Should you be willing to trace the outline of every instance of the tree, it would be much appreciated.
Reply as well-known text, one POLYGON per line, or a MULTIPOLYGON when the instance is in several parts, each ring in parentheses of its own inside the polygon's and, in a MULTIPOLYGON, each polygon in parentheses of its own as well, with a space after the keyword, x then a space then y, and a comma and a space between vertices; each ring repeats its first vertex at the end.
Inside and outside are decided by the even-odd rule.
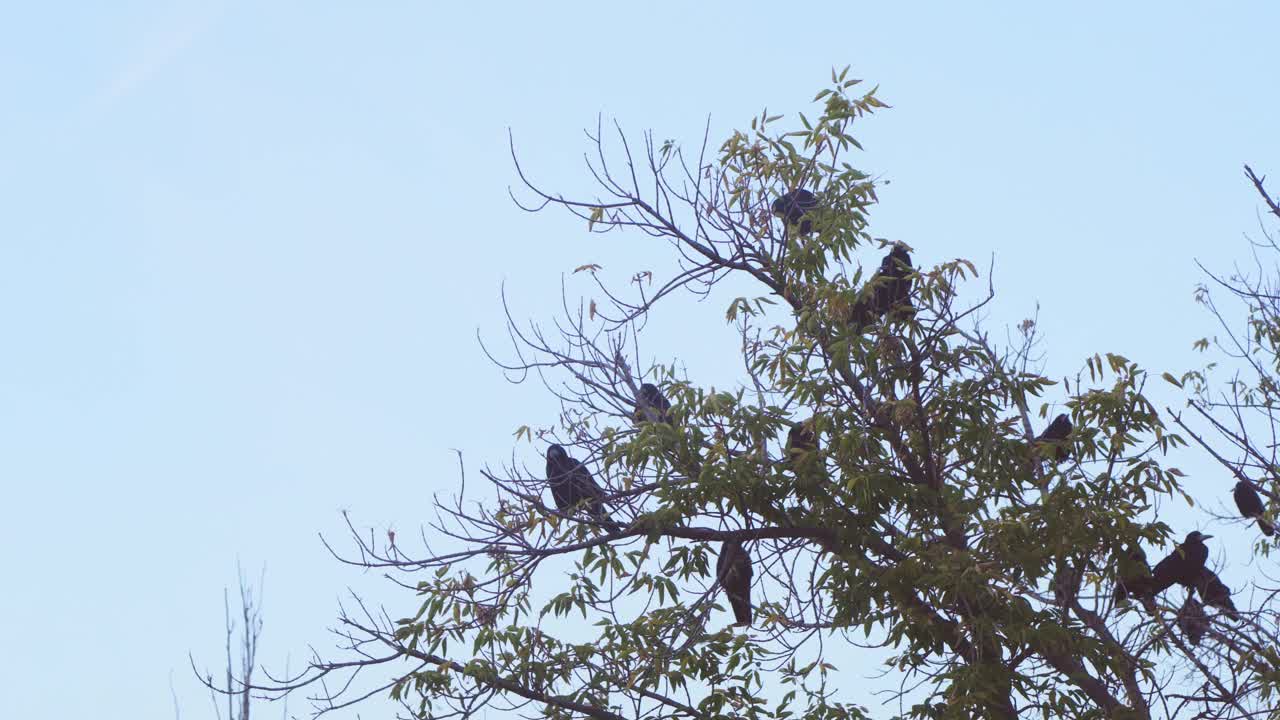
MULTIPOLYGON (((215 712, 214 717, 220 720, 224 717, 222 706, 226 706, 226 720, 250 720, 256 700, 281 699, 281 718, 288 718, 287 696, 274 697, 254 695, 254 675, 259 669, 257 653, 263 627, 261 594, 265 585, 265 567, 255 587, 247 582, 242 569, 237 565, 239 600, 239 611, 232 615, 229 591, 224 587, 225 663, 223 677, 216 679, 210 671, 200 672, 196 667, 194 658, 190 658, 193 673, 209 692, 215 712)), ((175 720, 180 720, 180 711, 175 693, 175 720)))
POLYGON ((1243 170, 1263 202, 1265 213, 1262 217, 1261 239, 1252 241, 1254 266, 1253 273, 1237 268, 1227 276, 1200 266, 1211 281, 1197 288, 1196 297, 1215 316, 1224 334, 1220 337, 1199 340, 1195 346, 1202 351, 1216 350, 1233 374, 1221 390, 1209 378, 1217 363, 1185 375, 1177 384, 1188 386, 1192 393, 1188 406, 1200 422, 1207 426, 1208 433, 1196 433, 1179 417, 1178 423, 1227 469, 1238 483, 1253 485, 1256 494, 1260 478, 1263 499, 1278 500, 1275 432, 1278 428, 1276 410, 1280 394, 1280 278, 1265 265, 1266 255, 1280 253, 1274 231, 1268 230, 1267 219, 1280 228, 1280 202, 1267 191, 1264 180, 1247 165, 1243 170), (1201 434, 1215 435, 1238 461, 1231 461, 1201 434), (1224 291, 1232 306, 1222 307, 1214 289, 1224 291), (1239 310, 1243 310, 1243 327, 1236 325, 1239 310))
MULTIPOLYGON (((1280 201, 1265 187, 1265 179, 1246 164, 1243 171, 1262 203, 1259 238, 1250 238, 1253 267, 1247 270, 1237 266, 1228 274, 1201 267, 1209 281, 1196 288, 1196 299, 1208 309, 1220 325, 1221 335, 1196 341, 1195 347, 1213 358, 1204 368, 1168 380, 1188 391, 1186 411, 1167 410, 1179 427, 1226 471, 1222 495, 1233 494, 1233 503, 1245 522, 1256 523, 1257 537, 1253 546, 1231 547, 1228 556, 1244 561, 1257 553, 1267 557, 1274 548, 1274 524, 1280 504, 1280 460, 1277 456, 1280 400, 1280 275, 1270 264, 1280 252, 1275 230, 1280 227, 1280 201), (1220 370, 1230 373, 1225 381, 1213 380, 1220 370)), ((1242 665, 1260 671, 1255 674, 1231 672, 1229 686, 1235 694, 1274 698, 1277 690, 1276 667, 1280 667, 1280 646, 1275 639, 1276 615, 1275 604, 1280 585, 1273 570, 1254 580, 1251 589, 1258 609, 1250 617, 1255 634, 1220 639, 1237 655, 1249 658, 1251 653, 1260 653, 1264 660, 1242 665)), ((1210 604, 1215 592, 1220 598, 1226 587, 1207 578, 1205 605, 1210 604)))
MULTIPOLYGON (((1240 626, 1207 609, 1209 626, 1198 649, 1177 629, 1182 588, 1154 596, 1128 586, 1143 602, 1114 601, 1117 579, 1147 573, 1143 545, 1164 556, 1188 531, 1161 523, 1151 510, 1184 492, 1166 453, 1185 444, 1145 394, 1149 373, 1118 354, 1089 355, 1076 375, 1056 382, 1035 372, 1039 335, 1029 319, 1008 346, 991 340, 979 313, 995 294, 991 282, 972 290, 978 269, 963 258, 905 269, 906 249, 870 235, 867 216, 876 199, 876 180, 850 164, 858 121, 888 106, 841 71, 815 99, 819 111, 779 130, 782 117, 763 114, 714 149, 706 135, 695 148, 595 127, 588 166, 600 195, 572 199, 535 184, 516 160, 530 210, 563 209, 582 219, 590 233, 624 233, 661 249, 675 266, 668 274, 639 272, 619 287, 587 265, 602 299, 576 303, 551 331, 507 317, 516 359, 494 361, 519 377, 539 377, 563 404, 558 425, 518 431, 533 451, 527 462, 481 472, 487 483, 478 503, 465 481, 455 496, 437 499, 430 546, 413 550, 352 531, 354 564, 406 574, 418 609, 399 619, 358 602, 340 617, 344 655, 313 664, 272 691, 307 689, 319 715, 387 690, 413 717, 466 717, 489 707, 560 718, 861 718, 869 713, 845 679, 864 672, 847 649, 876 646, 899 677, 903 714, 912 717, 1256 717, 1269 711, 1279 667, 1275 614, 1244 606, 1240 626), (648 365, 637 346, 648 318, 679 299, 681 291, 720 298, 740 339, 738 384, 720 391, 670 365, 648 365), (552 501, 540 455, 555 443, 589 468, 616 529, 552 501), (717 580, 717 556, 724 545, 743 548, 751 561, 753 625, 737 628, 717 580), (799 188, 813 189, 802 229, 772 216, 772 203, 799 188), (645 381, 655 383, 671 404, 661 419, 637 411, 635 399, 645 381), (1066 409, 1072 428, 1066 439, 1038 440, 1053 408, 1066 409), (815 440, 790 449, 786 438, 798 424, 815 440), (376 671, 383 680, 366 687, 354 678, 376 671), (745 285, 753 294, 727 298, 725 288, 745 285)), ((915 247, 911 257, 938 256, 937 248, 915 247)))

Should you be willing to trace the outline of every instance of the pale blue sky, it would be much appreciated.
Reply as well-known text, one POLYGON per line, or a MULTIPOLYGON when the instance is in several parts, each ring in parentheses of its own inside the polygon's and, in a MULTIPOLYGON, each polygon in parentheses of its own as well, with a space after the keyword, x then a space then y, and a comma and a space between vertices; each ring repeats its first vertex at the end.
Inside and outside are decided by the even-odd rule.
MULTIPOLYGON (((1211 327, 1191 301, 1198 257, 1219 268, 1247 255, 1242 233, 1256 229, 1256 202, 1240 173, 1243 161, 1280 179, 1275 3, 1007 3, 1003 9, 954 4, 828 3, 803 20, 777 3, 536 4, 227 2, 7 3, 0 14, 0 469, 6 501, 0 539, 7 579, 0 601, 4 717, 171 717, 170 669, 187 719, 212 713, 185 667, 188 650, 216 665, 223 586, 234 580, 235 562, 267 567, 265 661, 329 642, 323 633, 346 586, 379 586, 328 559, 315 534, 339 532, 343 508, 361 525, 411 534, 434 492, 456 483, 455 447, 474 465, 510 457, 515 426, 553 421, 556 406, 533 385, 512 387, 481 356, 474 330, 501 337, 500 282, 529 317, 550 318, 558 309, 559 274, 589 261, 622 275, 644 267, 655 247, 639 239, 593 238, 566 217, 524 215, 508 201, 507 127, 533 175, 563 192, 592 191, 581 166, 585 128, 602 112, 634 130, 695 141, 710 113, 714 137, 760 112, 806 110, 834 64, 879 85, 892 108, 863 125, 861 167, 891 180, 872 219, 876 234, 909 242, 925 263, 961 256, 998 265, 993 327, 1021 320, 1039 301, 1051 376, 1074 371, 1089 352, 1118 351, 1162 371, 1189 366, 1188 343, 1211 327)), ((737 369, 707 343, 685 352, 682 325, 667 315, 645 340, 657 358, 685 357, 691 374, 712 383, 737 369)), ((1230 483, 1195 457, 1190 487, 1214 503, 1230 483)), ((722 299, 694 308, 698 337, 719 338, 722 299)))

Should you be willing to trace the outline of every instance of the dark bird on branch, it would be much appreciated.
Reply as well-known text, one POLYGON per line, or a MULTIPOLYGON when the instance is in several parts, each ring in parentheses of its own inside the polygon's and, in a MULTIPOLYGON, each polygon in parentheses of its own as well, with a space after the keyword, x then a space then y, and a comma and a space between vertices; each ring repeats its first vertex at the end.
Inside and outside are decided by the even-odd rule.
POLYGON ((914 270, 909 253, 903 245, 895 244, 891 251, 883 258, 880 267, 864 287, 849 314, 849 323, 858 333, 871 322, 891 312, 908 311, 912 307, 910 299, 911 281, 909 277, 914 270))
POLYGON ((1069 454, 1066 441, 1072 431, 1073 427, 1067 414, 1059 414, 1036 439, 1036 443, 1048 443, 1054 446, 1052 457, 1057 464, 1066 460, 1069 454))
POLYGON ((795 489, 801 497, 810 497, 824 485, 826 476, 818 450, 818 440, 814 424, 814 418, 809 419, 792 425, 788 433, 785 453, 784 467, 790 469, 795 476, 795 489))
POLYGON ((799 462, 806 456, 818 450, 817 438, 813 426, 813 419, 802 422, 793 423, 788 433, 786 451, 788 459, 793 463, 799 462))
POLYGON ((804 189, 796 189, 783 194, 772 203, 771 209, 773 214, 783 218, 788 225, 798 225, 800 235, 808 235, 812 230, 812 221, 804 217, 817 208, 817 200, 813 193, 804 189))
POLYGON ((636 407, 633 418, 638 422, 653 421, 664 423, 671 423, 671 404, 656 386, 650 383, 643 383, 640 388, 636 398, 636 407))
POLYGON ((753 571, 751 559, 740 541, 728 540, 723 543, 716 567, 717 581, 725 591, 735 617, 735 624, 739 626, 750 626, 752 620, 751 585, 753 571))
POLYGON ((1082 575, 1077 569, 1072 559, 1062 559, 1059 564, 1052 581, 1052 587, 1056 604, 1060 607, 1066 609, 1074 602, 1078 595, 1082 580, 1082 575))
POLYGON ((584 504, 588 514, 597 522, 611 532, 617 532, 622 527, 610 517, 604 506, 604 494, 590 473, 582 463, 569 457, 564 449, 556 444, 551 444, 546 453, 546 474, 556 506, 561 512, 570 513, 584 504))
POLYGON ((1208 558, 1208 549, 1203 540, 1212 538, 1193 530, 1182 543, 1156 565, 1153 572, 1152 595, 1159 594, 1176 583, 1188 588, 1194 589, 1208 558))
POLYGON ((1218 575, 1206 567, 1201 567, 1194 585, 1206 605, 1219 609, 1233 621, 1239 621, 1239 614, 1231 598, 1231 591, 1220 579, 1218 575))
POLYGON ((909 277, 913 270, 910 255, 903 245, 895 244, 892 250, 884 257, 875 277, 881 278, 875 289, 875 310, 878 315, 883 315, 900 306, 910 307, 910 296, 911 283, 909 277))
POLYGON ((1202 605, 1195 599, 1194 595, 1189 594, 1176 616, 1176 622, 1179 628, 1192 645, 1198 646, 1209 628, 1210 623, 1202 605))
POLYGON ((1267 536, 1272 536, 1276 533, 1274 525, 1265 518, 1265 509, 1261 499, 1254 485, 1250 481, 1242 480, 1235 485, 1233 494, 1235 502, 1242 517, 1255 519, 1259 528, 1267 536))
POLYGON ((1125 601, 1130 596, 1137 598, 1150 613, 1156 610, 1153 598, 1154 579, 1144 551, 1139 546, 1134 546, 1125 557, 1120 560, 1119 575, 1114 595, 1115 602, 1125 601))

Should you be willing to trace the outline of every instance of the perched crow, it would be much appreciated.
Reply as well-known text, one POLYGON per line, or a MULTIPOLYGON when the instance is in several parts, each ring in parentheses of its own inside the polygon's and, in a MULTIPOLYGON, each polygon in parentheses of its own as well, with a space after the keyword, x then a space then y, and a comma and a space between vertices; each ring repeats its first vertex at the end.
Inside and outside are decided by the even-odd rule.
POLYGON ((1212 570, 1205 567, 1201 567, 1196 580, 1195 587, 1205 604, 1217 608, 1234 621, 1239 621, 1239 614, 1231 598, 1231 591, 1212 570))
POLYGON ((1185 541, 1157 564, 1153 572, 1152 595, 1159 594, 1176 583, 1194 589, 1207 560, 1208 549, 1203 540, 1213 537, 1194 531, 1187 535, 1185 541))
POLYGON ((774 215, 784 218, 789 225, 799 225, 799 234, 806 235, 812 231, 812 220, 804 219, 805 215, 817 208, 817 200, 813 193, 804 189, 797 189, 784 194, 773 202, 771 208, 774 215))
POLYGON ((855 333, 859 334, 872 323, 875 318, 873 311, 873 303, 864 297, 860 297, 849 311, 847 317, 848 325, 852 328, 855 333))
POLYGON ((1070 559, 1064 559, 1060 563, 1053 577, 1052 587, 1056 604, 1063 609, 1068 608, 1079 592, 1082 579, 1081 575, 1076 569, 1070 559))
POLYGON ((644 383, 640 388, 636 398, 636 408, 633 415, 637 423, 656 419, 657 422, 667 423, 671 422, 670 410, 671 404, 656 386, 650 383, 644 383), (652 415, 645 410, 653 410, 652 415))
POLYGON ((1242 480, 1235 485, 1233 495, 1239 511, 1243 517, 1255 519, 1259 527, 1266 536, 1272 536, 1275 532, 1275 526, 1264 518, 1265 509, 1261 499, 1254 485, 1248 481, 1242 480))
POLYGON ((911 283, 909 277, 913 270, 910 255, 904 246, 895 243, 893 248, 883 259, 875 278, 880 278, 874 294, 875 310, 878 315, 882 315, 899 306, 910 306, 910 295, 911 283))
POLYGON ((1120 560, 1119 576, 1114 596, 1116 603, 1125 600, 1131 596, 1137 598, 1150 611, 1155 611, 1155 605, 1152 598, 1153 594, 1154 580, 1145 554, 1141 547, 1134 546, 1125 557, 1120 560))
POLYGON ((728 540, 723 543, 716 567, 717 581, 726 592, 735 617, 735 624, 739 626, 750 626, 752 618, 751 585, 753 572, 751 559, 740 541, 728 540))
POLYGON ((818 441, 814 426, 814 419, 809 419, 792 425, 788 433, 785 451, 787 456, 783 463, 783 467, 789 469, 795 476, 794 487, 798 496, 809 498, 823 486, 826 478, 821 457, 818 452, 818 441))
POLYGON ((571 512, 581 504, 585 504, 587 511, 593 519, 611 532, 616 532, 622 528, 608 514, 603 505, 604 494, 584 465, 568 456, 565 450, 557 444, 551 444, 546 453, 546 473, 556 507, 563 512, 571 512))
POLYGON ((1210 623, 1202 605, 1194 599, 1194 595, 1189 594, 1176 616, 1176 624, 1192 645, 1198 646, 1209 628, 1210 623))
POLYGON ((849 313, 848 322, 856 332, 861 332, 863 328, 878 318, 898 309, 911 309, 910 293, 911 285, 910 275, 913 270, 909 253, 903 245, 897 245, 883 258, 879 268, 866 285, 849 313))
POLYGON ((1036 443, 1050 443, 1054 444, 1053 459, 1057 464, 1066 460, 1069 453, 1066 441, 1072 431, 1073 427, 1067 414, 1059 414, 1050 424, 1036 439, 1036 443))
POLYGON ((789 460, 793 462, 799 462, 808 454, 814 452, 818 449, 817 440, 813 425, 813 419, 802 422, 793 423, 788 433, 786 452, 789 460))

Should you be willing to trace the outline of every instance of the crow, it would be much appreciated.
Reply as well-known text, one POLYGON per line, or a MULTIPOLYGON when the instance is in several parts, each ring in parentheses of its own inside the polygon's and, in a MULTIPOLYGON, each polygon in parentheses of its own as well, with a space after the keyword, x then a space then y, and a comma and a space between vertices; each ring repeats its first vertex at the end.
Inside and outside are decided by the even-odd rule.
POLYGON ((870 300, 864 295, 859 297, 849 311, 847 317, 848 325, 853 329, 855 333, 861 334, 864 329, 874 321, 876 317, 873 311, 874 302, 870 300))
POLYGON ((879 284, 875 287, 874 298, 875 311, 879 315, 883 315, 900 306, 911 307, 910 298, 911 281, 909 277, 913 270, 910 255, 904 246, 896 243, 892 250, 883 258, 879 269, 873 279, 879 278, 879 284))
POLYGON ((584 465, 580 462, 569 457, 561 445, 551 444, 546 453, 546 474, 556 506, 562 512, 571 512, 584 503, 587 511, 594 520, 603 526, 610 532, 617 532, 622 527, 612 519, 604 508, 604 494, 584 465))
POLYGON ((736 540, 726 540, 722 545, 716 568, 717 581, 725 591, 735 617, 735 626, 750 626, 752 620, 751 585, 753 572, 751 559, 740 541, 736 540))
POLYGON ((798 496, 809 498, 823 486, 826 476, 821 457, 818 452, 818 440, 814 425, 814 418, 793 424, 788 433, 783 467, 790 470, 795 476, 794 487, 798 496))
POLYGON ((1194 595, 1189 594, 1184 603, 1177 613, 1176 618, 1177 625, 1192 645, 1198 646, 1209 628, 1210 623, 1202 605, 1194 599, 1194 595))
POLYGON ((642 384, 636 397, 634 416, 635 422, 643 422, 655 419, 661 423, 671 423, 671 404, 656 386, 650 383, 642 384), (653 410, 651 414, 646 410, 653 410))
POLYGON ((813 425, 813 419, 802 422, 793 423, 788 433, 786 449, 787 457, 793 464, 799 462, 810 453, 817 451, 818 447, 817 440, 813 425))
POLYGON ((910 297, 911 281, 909 276, 913 270, 909 253, 904 246, 896 243, 893 248, 882 260, 880 267, 860 293, 848 315, 848 323, 859 333, 869 324, 880 317, 893 311, 911 309, 910 297))
POLYGON ((1072 431, 1073 427, 1067 414, 1059 414, 1050 424, 1036 439, 1036 443, 1050 443, 1054 444, 1053 459, 1057 464, 1066 460, 1069 454, 1066 441, 1072 431))
POLYGON ((1059 564, 1052 581, 1052 587, 1056 604, 1063 609, 1068 608, 1077 596, 1079 592, 1083 576, 1078 572, 1071 559, 1062 559, 1059 564))
POLYGON ((812 230, 812 223, 811 219, 805 219, 805 215, 816 209, 818 204, 816 198, 812 192, 801 188, 787 192, 778 198, 772 203, 771 210, 774 215, 784 218, 788 225, 799 225, 799 231, 801 235, 808 235, 812 230))
POLYGON ((1265 509, 1261 499, 1254 485, 1250 481, 1242 480, 1235 485, 1233 494, 1235 502, 1242 517, 1255 519, 1259 527, 1266 536, 1272 536, 1276 533, 1274 525, 1265 519, 1265 509))
POLYGON ((1195 587, 1205 604, 1217 608, 1234 621, 1238 621, 1240 618, 1236 607, 1231 599, 1231 591, 1220 579, 1216 573, 1205 567, 1201 567, 1195 582, 1195 587))
POLYGON ((1145 554, 1141 547, 1135 545, 1120 562, 1119 576, 1115 590, 1114 597, 1116 602, 1124 601, 1131 596, 1136 598, 1151 612, 1155 611, 1153 596, 1154 579, 1145 554))
POLYGON ((1208 549, 1203 540, 1213 537, 1192 530, 1186 537, 1185 541, 1157 564, 1153 572, 1152 595, 1157 595, 1170 587, 1175 583, 1194 589, 1208 558, 1208 549))

